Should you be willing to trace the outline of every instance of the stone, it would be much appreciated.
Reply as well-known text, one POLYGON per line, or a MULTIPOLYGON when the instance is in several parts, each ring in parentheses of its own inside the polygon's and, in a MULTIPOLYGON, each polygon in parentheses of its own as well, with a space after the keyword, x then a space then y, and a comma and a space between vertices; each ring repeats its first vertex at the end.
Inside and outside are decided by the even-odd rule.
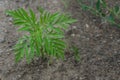
POLYGON ((87 27, 85 28, 89 28, 89 25, 88 24, 84 25, 87 27))
POLYGON ((0 28, 0 43, 3 43, 5 40, 5 35, 6 31, 5 28, 1 27, 0 28))
POLYGON ((75 37, 75 34, 71 34, 72 37, 75 37))
POLYGON ((19 75, 18 74, 18 78, 21 78, 23 76, 19 75))
POLYGON ((5 40, 5 36, 1 34, 0 35, 0 43, 3 43, 5 40))
POLYGON ((3 50, 1 48, 0 51, 0 56, 2 54, 3 50))
POLYGON ((75 26, 71 27, 74 29, 77 29, 77 27, 75 26))

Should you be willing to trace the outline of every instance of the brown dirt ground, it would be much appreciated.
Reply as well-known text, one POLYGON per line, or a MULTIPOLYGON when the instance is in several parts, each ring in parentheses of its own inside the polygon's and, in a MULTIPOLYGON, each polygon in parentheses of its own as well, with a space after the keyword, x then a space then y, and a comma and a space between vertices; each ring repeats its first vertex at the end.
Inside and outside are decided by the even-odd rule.
MULTIPOLYGON (((70 2, 66 3, 68 4, 67 8, 64 7, 64 5, 61 0, 0 0, 0 29, 4 28, 5 37, 5 41, 1 43, 0 44, 0 80, 120 80, 120 28, 116 27, 117 26, 112 26, 106 23, 102 23, 100 19, 91 14, 87 11, 83 11, 75 0, 66 0, 70 2), (5 10, 14 9, 21 7, 27 8, 30 7, 37 13, 37 12, 36 8, 40 6, 42 6, 46 9, 52 12, 58 11, 62 12, 66 12, 71 14, 74 19, 75 17, 78 21, 70 26, 70 28, 66 31, 65 36, 66 34, 66 41, 71 45, 76 45, 79 49, 80 61, 76 62, 72 53, 69 53, 64 61, 60 60, 55 60, 52 64, 48 66, 47 62, 43 61, 40 59, 36 58, 32 63, 28 65, 24 60, 19 63, 16 64, 14 61, 14 55, 12 50, 12 46, 15 45, 16 42, 20 36, 24 34, 25 33, 21 33, 17 32, 17 28, 15 28, 11 22, 11 18, 5 15, 4 12, 5 10)), ((120 2, 119 0, 109 0, 108 4, 110 5, 119 4, 120 2)))

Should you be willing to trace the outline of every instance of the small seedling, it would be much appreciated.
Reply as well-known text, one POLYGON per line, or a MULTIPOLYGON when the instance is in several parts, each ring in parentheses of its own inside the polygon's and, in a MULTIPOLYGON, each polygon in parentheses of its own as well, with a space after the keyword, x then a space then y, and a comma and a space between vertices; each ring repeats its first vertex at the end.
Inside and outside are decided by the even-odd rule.
POLYGON ((66 45, 63 39, 64 38, 64 34, 63 30, 67 29, 71 23, 76 22, 76 20, 71 18, 70 16, 65 14, 61 14, 57 12, 55 13, 51 13, 41 8, 39 9, 39 13, 40 13, 39 17, 36 17, 35 13, 30 8, 29 12, 28 12, 22 8, 15 10, 11 10, 6 13, 11 16, 12 16, 14 20, 13 22, 15 25, 22 26, 19 29, 19 31, 25 31, 29 33, 29 35, 25 35, 21 38, 19 39, 17 43, 14 47, 15 54, 15 58, 17 62, 21 60, 25 57, 28 63, 31 62, 31 61, 35 56, 44 58, 45 57, 49 57, 64 58, 64 50, 66 47, 66 45))
MULTIPOLYGON (((97 0, 96 4, 94 5, 96 6, 90 5, 85 5, 87 4, 83 3, 83 0, 78 0, 79 4, 80 2, 80 6, 81 6, 83 10, 87 10, 94 14, 94 15, 98 16, 106 22, 106 21, 110 23, 111 24, 118 25, 116 26, 120 27, 120 25, 117 21, 119 18, 120 20, 120 7, 118 6, 117 5, 112 8, 108 7, 107 2, 104 0, 97 0)), ((93 3, 95 1, 91 0, 92 5, 93 3)))
POLYGON ((69 5, 70 0, 61 0, 61 1, 63 4, 65 9, 67 9, 69 5))
POLYGON ((76 46, 72 46, 71 51, 74 53, 74 57, 76 61, 80 61, 80 57, 79 50, 76 46))

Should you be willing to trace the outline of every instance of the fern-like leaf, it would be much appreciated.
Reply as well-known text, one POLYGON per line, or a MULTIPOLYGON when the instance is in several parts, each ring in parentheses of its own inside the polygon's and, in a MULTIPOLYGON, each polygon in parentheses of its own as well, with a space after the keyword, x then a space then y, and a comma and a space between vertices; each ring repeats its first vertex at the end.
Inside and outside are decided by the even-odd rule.
POLYGON ((21 31, 26 31, 30 33, 29 35, 24 36, 19 40, 15 46, 15 51, 16 61, 19 61, 25 57, 28 63, 29 62, 35 57, 33 56, 39 56, 43 57, 47 56, 60 58, 64 58, 64 50, 66 47, 66 45, 64 41, 63 40, 64 36, 64 32, 62 30, 67 28, 71 23, 76 22, 77 21, 73 19, 69 16, 64 14, 57 13, 59 12, 53 13, 51 13, 42 9, 39 10, 40 14, 40 17, 38 18, 36 18, 36 16, 34 12, 30 9, 29 8, 29 12, 25 11, 22 7, 21 9, 8 11, 8 14, 13 17, 14 21, 12 22, 17 25, 22 26, 18 29, 21 31))

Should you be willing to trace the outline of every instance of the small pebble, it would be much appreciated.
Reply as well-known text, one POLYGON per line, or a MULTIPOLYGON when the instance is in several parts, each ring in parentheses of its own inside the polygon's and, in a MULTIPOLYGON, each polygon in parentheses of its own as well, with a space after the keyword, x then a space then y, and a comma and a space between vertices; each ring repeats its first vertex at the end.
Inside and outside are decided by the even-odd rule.
POLYGON ((13 77, 12 80, 17 80, 16 77, 13 77))
POLYGON ((21 78, 21 75, 18 75, 18 78, 21 78))
POLYGON ((77 29, 77 27, 75 26, 71 27, 74 29, 77 29))
POLYGON ((96 22, 96 19, 93 19, 94 22, 96 22))
POLYGON ((36 70, 39 72, 40 70, 41 69, 36 70))
POLYGON ((85 28, 89 28, 89 25, 88 24, 84 25, 87 27, 85 28))
POLYGON ((120 40, 117 40, 117 42, 120 42, 120 40))
POLYGON ((1 34, 0 35, 0 43, 3 43, 5 40, 5 36, 1 34))
POLYGON ((1 48, 0 50, 0 54, 3 52, 1 48))
POLYGON ((5 28, 1 27, 0 28, 0 43, 3 43, 5 40, 5 33, 7 30, 5 28))
POLYGON ((76 34, 71 34, 72 37, 76 36, 74 35, 76 34))
POLYGON ((10 23, 13 19, 14 18, 9 18, 10 23))
POLYGON ((7 53, 7 55, 10 55, 10 53, 7 53))
POLYGON ((104 40, 103 39, 102 43, 106 43, 108 41, 104 40))

